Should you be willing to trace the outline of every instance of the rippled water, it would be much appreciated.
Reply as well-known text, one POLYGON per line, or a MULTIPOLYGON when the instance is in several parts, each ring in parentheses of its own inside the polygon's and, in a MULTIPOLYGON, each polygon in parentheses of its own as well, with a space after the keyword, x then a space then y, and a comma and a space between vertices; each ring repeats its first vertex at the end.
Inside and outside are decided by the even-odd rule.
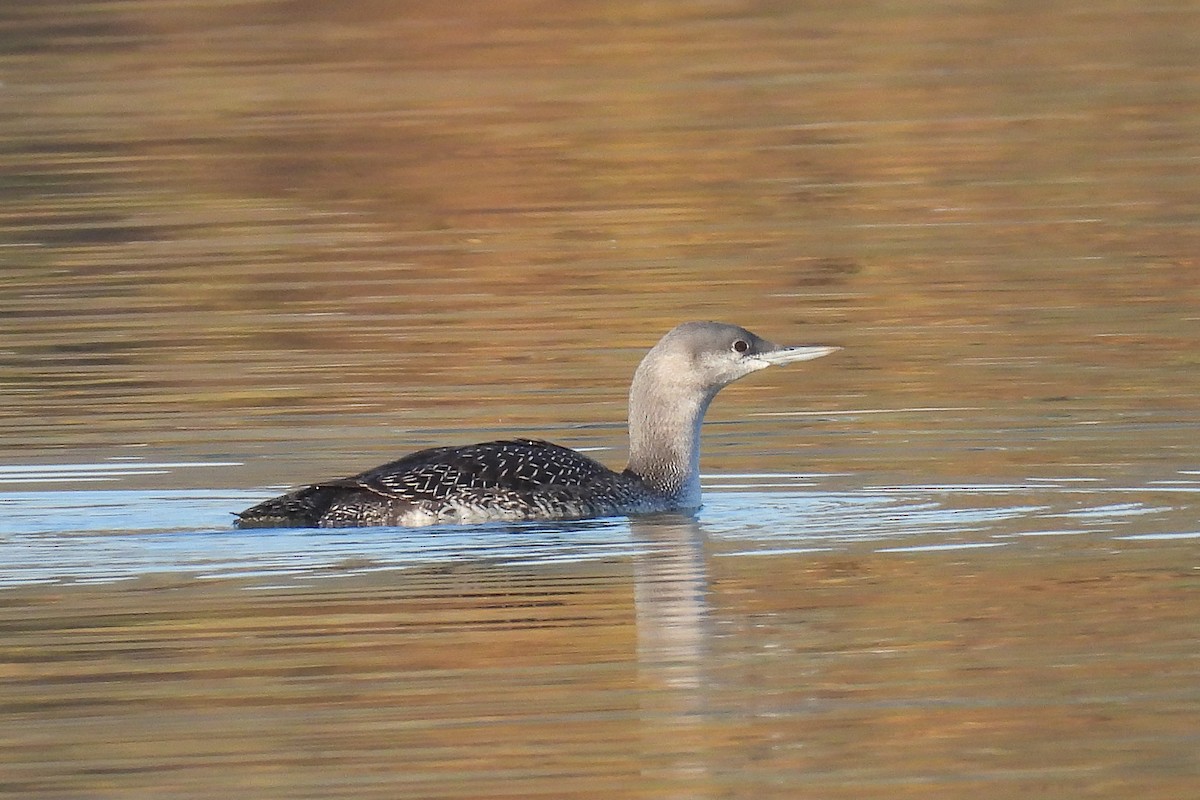
MULTIPOLYGON (((165 571, 210 578, 281 575, 344 574, 479 560, 524 564, 637 556, 640 552, 629 528, 654 529, 654 520, 605 519, 574 522, 442 526, 428 529, 238 530, 230 528, 231 511, 261 499, 261 493, 243 490, 90 490, 10 492, 3 494, 7 560, 2 582, 11 585, 47 582, 105 582, 165 571)), ((833 488, 847 476, 744 474, 710 477, 705 483, 708 502, 696 519, 666 515, 667 525, 694 524, 725 557, 823 552, 915 552, 1022 546, 1024 538, 1082 536, 1092 545, 1104 542, 1200 539, 1193 514, 1200 485, 1199 469, 1149 487, 1112 486, 1093 479, 1035 479, 1022 484, 934 486, 863 486, 850 491, 833 488)), ((117 465, 67 465, 59 469, 79 475, 132 475, 214 464, 125 464, 117 465)), ((47 470, 8 470, 30 481, 47 470)))
MULTIPOLYGON (((244 491, 180 490, 146 491, 94 490, 51 492, 10 492, 5 494, 6 567, 2 582, 9 585, 49 582, 107 582, 152 573, 174 572, 209 578, 273 575, 342 574, 481 560, 518 564, 592 560, 639 554, 627 519, 437 527, 429 530, 389 529, 238 531, 229 528, 230 510, 254 502, 260 495, 244 491)), ((801 483, 790 476, 738 476, 708 487, 710 499, 696 526, 726 557, 818 552, 913 552, 1025 546, 1024 537, 1086 536, 1089 544, 1200 538, 1191 514, 1200 480, 1183 480, 1166 487, 1115 487, 1048 482, 1023 485, 870 487, 848 492, 814 489, 798 492, 778 488, 801 483), (1186 493, 1183 503, 1172 495, 1186 493)), ((654 528, 654 521, 635 521, 634 527, 654 528)))
POLYGON ((403 2, 62 2, 0 7, 0 728, 0 794, 23 798, 252 797, 1097 797, 1180 798, 1196 794, 1200 561, 1200 42, 1194 3, 895 4, 403 2), (693 317, 732 320, 779 342, 842 344, 835 357, 754 375, 721 393, 704 429, 705 506, 695 518, 343 531, 236 531, 231 514, 290 485, 358 471, 420 447, 522 434, 546 437, 622 465, 624 395, 638 358, 670 326, 693 317))

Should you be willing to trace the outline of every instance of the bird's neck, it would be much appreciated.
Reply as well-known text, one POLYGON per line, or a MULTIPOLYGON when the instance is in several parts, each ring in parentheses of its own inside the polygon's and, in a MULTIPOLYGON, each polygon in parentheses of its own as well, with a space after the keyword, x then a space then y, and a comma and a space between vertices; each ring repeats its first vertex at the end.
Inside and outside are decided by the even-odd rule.
POLYGON ((629 461, 627 469, 637 475, 651 488, 667 497, 680 508, 698 507, 700 503, 699 457, 701 427, 705 413, 716 391, 693 386, 648 361, 639 366, 631 386, 629 401, 629 461))

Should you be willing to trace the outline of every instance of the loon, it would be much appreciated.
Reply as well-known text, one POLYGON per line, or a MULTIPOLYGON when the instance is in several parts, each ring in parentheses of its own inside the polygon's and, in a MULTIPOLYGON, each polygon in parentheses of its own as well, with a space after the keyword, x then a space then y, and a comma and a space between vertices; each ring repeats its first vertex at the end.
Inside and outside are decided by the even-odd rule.
POLYGON ((687 322, 672 329, 648 352, 633 375, 628 406, 629 460, 626 469, 619 473, 576 451, 545 441, 521 438, 453 447, 432 447, 348 478, 318 482, 266 501, 239 513, 235 524, 240 528, 398 526, 533 520, 566 520, 675 511, 693 511, 700 506, 699 450, 701 424, 709 404, 721 388, 753 372, 772 366, 819 358, 841 349, 829 346, 779 346, 741 327, 713 322, 687 322))

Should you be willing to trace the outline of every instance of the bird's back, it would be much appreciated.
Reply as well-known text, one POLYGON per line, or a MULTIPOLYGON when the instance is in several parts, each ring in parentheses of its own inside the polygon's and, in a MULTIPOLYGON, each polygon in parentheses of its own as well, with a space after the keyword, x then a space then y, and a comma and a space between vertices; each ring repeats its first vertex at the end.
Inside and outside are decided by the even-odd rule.
POLYGON ((572 519, 659 510, 662 501, 634 475, 614 472, 598 462, 568 448, 540 440, 516 439, 452 447, 429 448, 348 478, 318 483, 261 503, 239 514, 238 527, 342 527, 360 525, 408 525, 537 519, 572 519))

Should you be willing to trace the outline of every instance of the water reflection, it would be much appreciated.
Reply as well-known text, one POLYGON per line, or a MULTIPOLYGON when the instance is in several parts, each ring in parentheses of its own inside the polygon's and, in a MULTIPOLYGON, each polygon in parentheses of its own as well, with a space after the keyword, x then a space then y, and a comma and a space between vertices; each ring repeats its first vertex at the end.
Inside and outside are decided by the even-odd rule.
POLYGON ((821 488, 829 476, 715 475, 699 516, 411 529, 232 530, 228 518, 253 492, 111 490, 14 492, 1 495, 0 544, 6 555, 0 625, 9 662, 33 665, 0 678, 0 710, 22 715, 24 731, 56 752, 54 777, 22 751, 8 754, 34 797, 44 788, 84 792, 100 770, 136 792, 144 776, 169 764, 183 786, 269 780, 283 798, 317 782, 353 796, 352 764, 401 771, 406 792, 479 796, 495 775, 467 764, 494 763, 534 790, 599 798, 621 787, 653 787, 655 797, 720 797, 731 783, 765 792, 774 781, 808 788, 958 786, 964 775, 989 786, 1064 785, 1114 747, 1160 760, 1168 786, 1187 780, 1191 727, 1169 723, 1198 701, 1194 690, 1172 678, 1190 659, 1196 615, 1183 612, 1198 580, 1187 553, 1198 533, 1188 494, 1134 492, 1089 481, 1031 481, 974 493, 964 486, 892 486, 837 492, 821 488), (1133 741, 1116 727, 1087 723, 1096 714, 1160 728, 1133 741), (1056 759, 1045 756, 1060 739, 1071 747, 1056 759), (88 722, 104 707, 103 727, 88 722))
POLYGON ((644 768, 648 778, 674 786, 672 797, 708 797, 708 792, 702 790, 711 762, 703 717, 709 710, 709 680, 704 671, 710 656, 709 579, 703 532, 697 520, 680 515, 671 515, 632 521, 633 540, 643 545, 643 551, 633 558, 633 582, 637 637, 637 659, 642 731, 647 759, 644 768))
POLYGON ((1192 797, 1197 784, 1196 561, 1200 380, 1196 10, 1191 3, 492 3, 142 2, 1 3, 0 313, 0 601, 0 789, 25 798, 566 797, 580 798, 739 797, 1192 797), (618 448, 628 378, 647 345, 674 323, 699 316, 748 323, 765 334, 844 343, 840 367, 733 387, 715 403, 706 434, 707 504, 694 525, 619 521, 427 531, 231 532, 229 514, 299 476, 338 474, 432 444, 528 433, 587 448, 618 448))
POLYGON ((635 607, 638 619, 638 649, 640 661, 662 670, 658 683, 664 686, 695 691, 702 683, 698 671, 705 649, 707 611, 708 573, 701 526, 694 518, 673 516, 654 519, 640 519, 632 521, 633 540, 643 546, 643 550, 634 560, 635 607))

